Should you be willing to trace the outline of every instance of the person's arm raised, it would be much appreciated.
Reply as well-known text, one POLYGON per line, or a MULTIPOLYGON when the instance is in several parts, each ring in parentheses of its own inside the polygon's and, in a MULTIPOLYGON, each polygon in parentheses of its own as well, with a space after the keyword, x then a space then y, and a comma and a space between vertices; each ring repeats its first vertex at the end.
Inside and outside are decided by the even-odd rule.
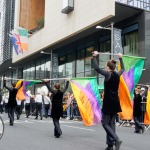
POLYGON ((118 53, 118 56, 120 63, 121 68, 118 72, 119 76, 121 76, 124 71, 125 70, 124 65, 122 58, 122 54, 120 53, 118 53))

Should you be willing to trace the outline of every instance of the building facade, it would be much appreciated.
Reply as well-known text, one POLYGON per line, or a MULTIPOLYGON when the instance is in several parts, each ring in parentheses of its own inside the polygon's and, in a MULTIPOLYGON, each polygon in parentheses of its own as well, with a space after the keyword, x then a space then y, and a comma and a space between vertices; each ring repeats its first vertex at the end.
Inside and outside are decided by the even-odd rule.
MULTIPOLYGON (((28 29, 32 36, 28 38, 28 50, 22 54, 17 55, 13 52, 12 63, 13 68, 9 71, 8 66, 3 67, 4 64, 1 65, 1 76, 5 76, 13 78, 22 78, 30 80, 34 79, 59 78, 86 77, 97 76, 98 82, 99 84, 103 84, 104 77, 100 76, 94 71, 91 57, 92 55, 92 51, 111 52, 111 30, 96 29, 97 24, 104 27, 110 27, 110 23, 114 21, 114 27, 120 29, 122 38, 123 54, 137 56, 146 57, 145 69, 140 82, 145 84, 145 83, 149 82, 150 70, 149 48, 150 46, 150 12, 146 10, 140 9, 116 2, 113 0, 94 0, 96 1, 88 0, 82 0, 82 2, 78 0, 74 1, 74 7, 69 13, 65 9, 65 13, 61 13, 64 3, 59 1, 51 0, 52 1, 47 0, 39 1, 40 5, 35 4, 34 2, 30 3, 28 1, 16 0, 15 21, 14 25, 16 28, 20 26, 28 29), (44 21, 41 28, 38 27, 37 21, 42 17, 44 21), (35 17, 33 14, 39 14, 35 17), (28 23, 30 19, 33 22, 28 23), (32 10, 29 8, 37 8, 32 10), (44 54, 40 52, 44 50, 44 54), (24 9, 27 15, 23 12, 24 9)), ((110 59, 110 55, 100 55, 98 60, 101 68, 104 68, 106 61, 110 59)), ((39 86, 36 85, 33 90, 39 86)))

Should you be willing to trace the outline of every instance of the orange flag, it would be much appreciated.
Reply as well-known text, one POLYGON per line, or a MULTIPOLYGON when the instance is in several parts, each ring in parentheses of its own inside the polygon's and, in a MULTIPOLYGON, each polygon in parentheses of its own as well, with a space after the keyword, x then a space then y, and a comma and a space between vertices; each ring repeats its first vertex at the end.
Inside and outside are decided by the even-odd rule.
POLYGON ((150 124, 150 90, 148 90, 147 99, 146 110, 144 120, 144 124, 148 124, 146 125, 150 124))
POLYGON ((131 101, 131 97, 127 86, 122 76, 120 78, 119 91, 119 95, 120 103, 122 110, 122 112, 120 114, 120 118, 122 119, 131 120, 133 115, 133 110, 131 101))
MULTIPOLYGON (((16 97, 18 100, 25 100, 26 99, 23 91, 23 85, 18 91, 16 97)), ((23 80, 19 80, 16 85, 16 87, 19 87, 22 81, 23 80)))

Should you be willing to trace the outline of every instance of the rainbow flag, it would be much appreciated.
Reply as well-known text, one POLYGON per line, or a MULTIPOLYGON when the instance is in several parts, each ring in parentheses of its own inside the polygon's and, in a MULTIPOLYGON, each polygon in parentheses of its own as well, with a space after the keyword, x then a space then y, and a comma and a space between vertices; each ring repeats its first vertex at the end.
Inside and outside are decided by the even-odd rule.
POLYGON ((144 124, 149 125, 150 125, 150 89, 148 89, 147 100, 146 106, 146 110, 144 118, 144 124))
POLYGON ((22 50, 28 50, 28 41, 27 43, 28 37, 28 30, 20 27, 19 26, 18 31, 20 36, 21 46, 22 50))
MULTIPOLYGON (((29 87, 30 86, 34 85, 34 84, 42 82, 41 80, 26 80, 28 81, 23 81, 23 85, 18 91, 16 97, 18 100, 25 100, 27 96, 26 92, 29 87)), ((19 80, 16 85, 16 87, 19 87, 22 81, 20 80, 19 80)))
MULTIPOLYGON (((136 86, 139 81, 140 77, 141 77, 144 65, 144 62, 145 58, 140 57, 126 56, 124 55, 123 57, 123 61, 125 69, 125 70, 122 75, 120 79, 119 90, 119 97, 122 110, 122 112, 120 114, 120 118, 123 119, 129 120, 132 119, 133 113, 132 99, 135 86, 136 86)), ((120 69, 120 66, 119 67, 120 69)))
POLYGON ((98 87, 96 77, 92 77, 90 78, 75 78, 70 81, 70 82, 74 96, 77 102, 79 110, 83 120, 85 126, 89 126, 99 124, 101 120, 101 111, 102 101, 101 103, 98 87))

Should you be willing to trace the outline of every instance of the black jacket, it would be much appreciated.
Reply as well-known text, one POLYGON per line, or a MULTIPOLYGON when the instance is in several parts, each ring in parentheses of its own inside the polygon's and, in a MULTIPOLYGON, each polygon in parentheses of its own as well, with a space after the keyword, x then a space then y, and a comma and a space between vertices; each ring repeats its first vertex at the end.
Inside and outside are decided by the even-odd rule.
POLYGON ((65 88, 62 90, 56 90, 52 89, 48 83, 47 82, 45 83, 50 92, 53 93, 52 102, 51 116, 54 118, 58 118, 63 116, 63 101, 62 103, 63 99, 63 95, 66 91, 68 87, 69 83, 69 81, 67 81, 65 88))
POLYGON ((142 114, 141 101, 142 103, 142 96, 139 94, 134 94, 134 98, 133 101, 134 99, 133 112, 133 116, 136 117, 140 117, 142 114))
POLYGON ((8 102, 8 106, 9 108, 13 108, 17 106, 16 96, 19 89, 21 88, 22 84, 21 85, 19 88, 15 88, 9 87, 6 86, 6 80, 4 80, 4 86, 8 91, 9 89, 9 95, 8 102))

